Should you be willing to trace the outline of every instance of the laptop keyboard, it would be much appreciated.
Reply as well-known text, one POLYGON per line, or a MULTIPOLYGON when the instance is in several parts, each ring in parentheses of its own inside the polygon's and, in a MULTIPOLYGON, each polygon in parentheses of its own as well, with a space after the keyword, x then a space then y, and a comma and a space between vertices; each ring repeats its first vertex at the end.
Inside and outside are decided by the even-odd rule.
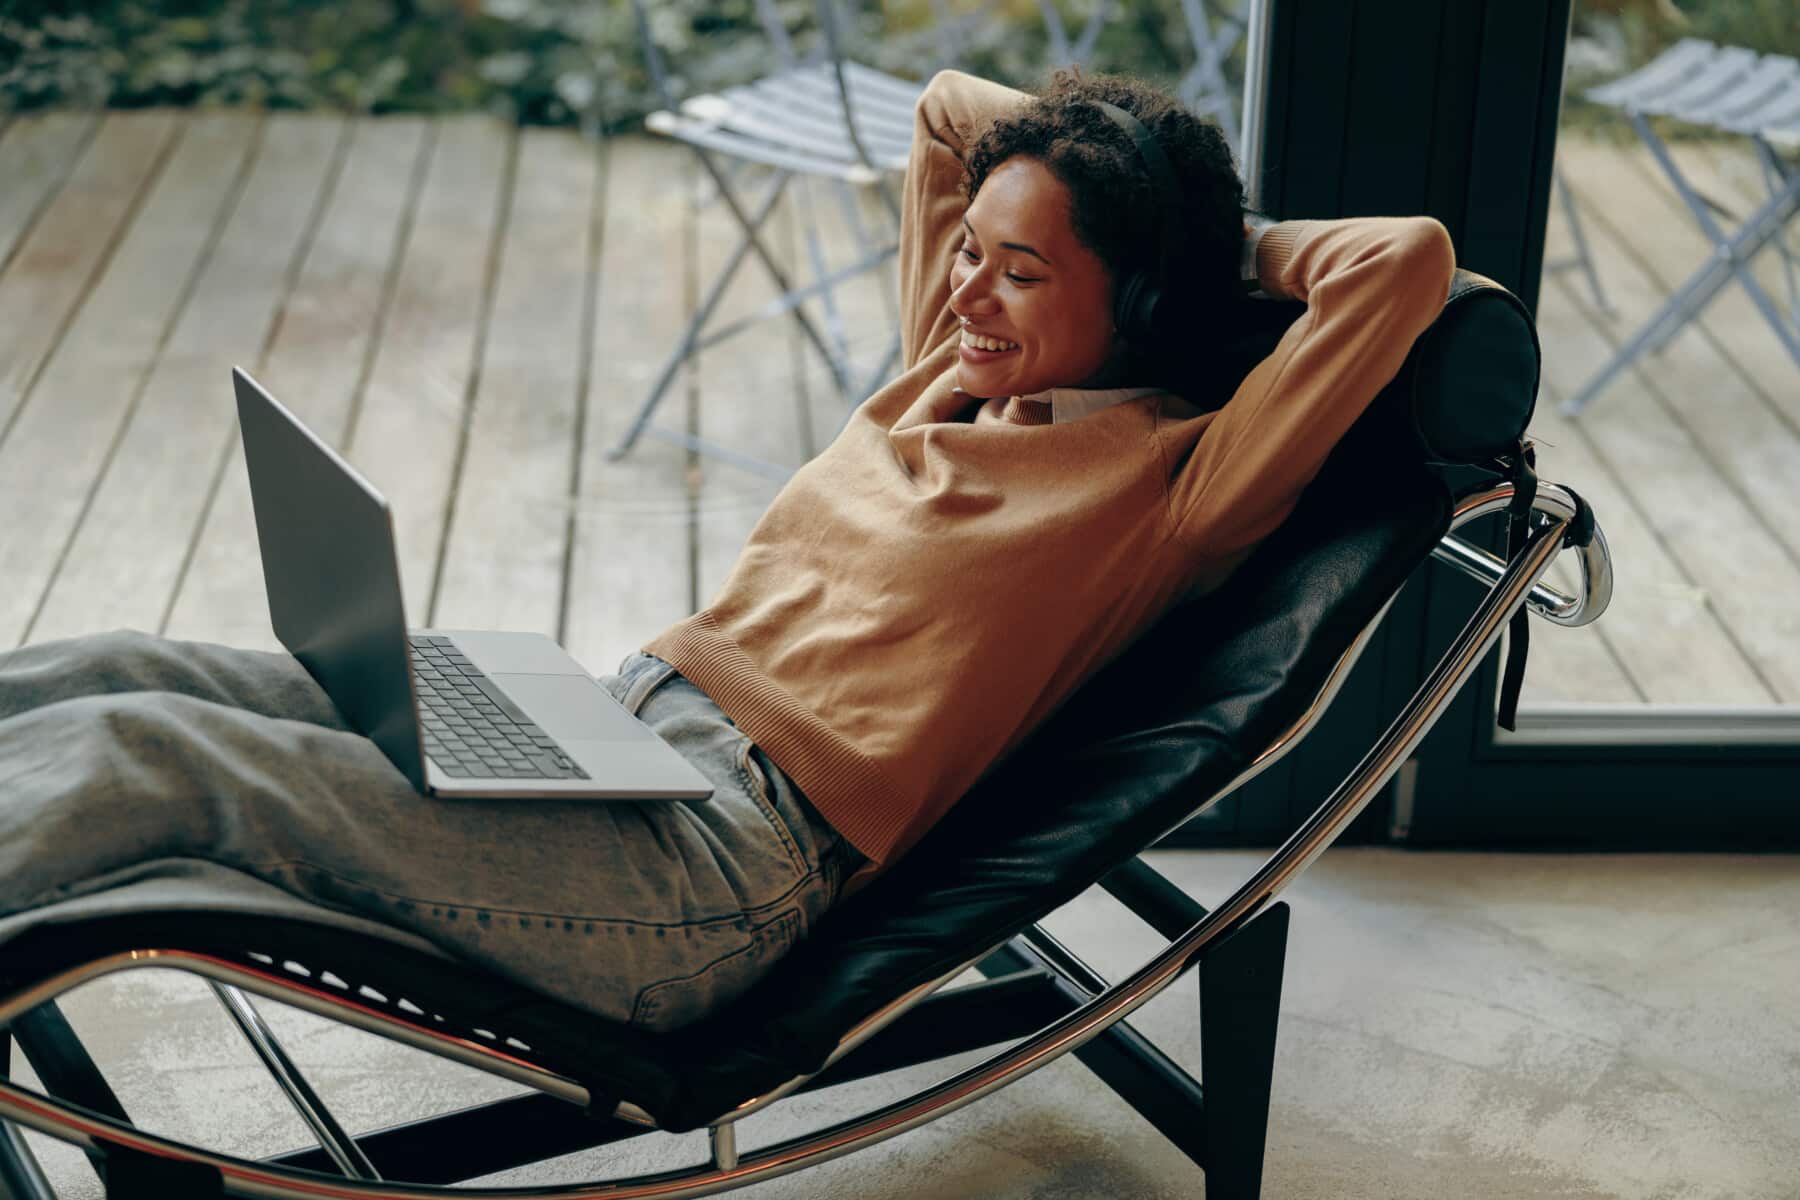
POLYGON ((519 778, 586 779, 590 776, 570 760, 554 740, 508 702, 504 707, 497 699, 504 694, 455 646, 452 638, 432 635, 409 635, 412 663, 421 712, 425 753, 447 775, 463 778, 515 779, 519 778))

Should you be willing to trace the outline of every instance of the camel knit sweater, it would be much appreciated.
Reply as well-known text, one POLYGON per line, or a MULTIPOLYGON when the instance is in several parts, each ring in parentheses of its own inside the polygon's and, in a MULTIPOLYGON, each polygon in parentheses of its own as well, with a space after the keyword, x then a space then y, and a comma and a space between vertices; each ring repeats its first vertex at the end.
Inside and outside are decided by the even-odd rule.
MULTIPOLYGON (((645 645, 700 688, 794 780, 822 815, 878 868, 892 863, 1077 687, 1185 595, 1216 586, 1287 515, 1338 439, 1400 366, 1412 342, 1443 307, 1455 259, 1446 230, 1428 217, 1279 222, 1265 230, 1255 253, 1262 291, 1306 301, 1308 308, 1219 411, 1202 413, 1164 393, 1128 398, 1071 421, 1046 424, 1042 407, 1018 398, 981 401, 954 390, 958 342, 947 279, 960 237, 962 153, 989 121, 1022 99, 1016 91, 946 71, 922 95, 905 188, 901 242, 903 373, 858 407, 834 443, 794 475, 767 509, 712 603, 645 645)), ((1195 353, 1205 354, 1205 330, 1193 331, 1195 353)))

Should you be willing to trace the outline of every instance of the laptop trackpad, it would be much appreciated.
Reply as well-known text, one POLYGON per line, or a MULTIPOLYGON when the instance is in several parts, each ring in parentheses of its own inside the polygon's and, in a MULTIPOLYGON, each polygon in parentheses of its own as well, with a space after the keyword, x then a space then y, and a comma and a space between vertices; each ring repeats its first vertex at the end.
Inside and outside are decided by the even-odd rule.
POLYGON ((654 740, 656 735, 627 712, 609 693, 587 676, 499 673, 489 677, 548 734, 555 738, 625 741, 654 740))

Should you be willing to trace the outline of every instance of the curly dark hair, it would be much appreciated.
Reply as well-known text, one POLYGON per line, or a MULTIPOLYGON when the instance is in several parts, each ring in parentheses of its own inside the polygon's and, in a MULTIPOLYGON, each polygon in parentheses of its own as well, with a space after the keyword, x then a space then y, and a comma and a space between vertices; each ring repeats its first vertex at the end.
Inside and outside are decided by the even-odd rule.
MULTIPOLYGON (((1067 188, 1072 198, 1072 221, 1077 237, 1099 257, 1117 284, 1134 270, 1153 269, 1162 241, 1162 209, 1155 182, 1132 137, 1094 104, 1103 100, 1133 115, 1151 132, 1170 163, 1180 187, 1185 222, 1179 261, 1167 264, 1164 293, 1183 325, 1232 324, 1243 302, 1236 277, 1244 239, 1245 192, 1228 143, 1217 125, 1184 109, 1176 99, 1135 78, 1062 69, 1023 111, 990 125, 966 155, 964 187, 971 202, 990 173, 1006 160, 1020 155, 1041 161, 1067 188)), ((1192 365, 1161 361, 1157 347, 1133 347, 1157 385, 1183 383, 1192 365)))

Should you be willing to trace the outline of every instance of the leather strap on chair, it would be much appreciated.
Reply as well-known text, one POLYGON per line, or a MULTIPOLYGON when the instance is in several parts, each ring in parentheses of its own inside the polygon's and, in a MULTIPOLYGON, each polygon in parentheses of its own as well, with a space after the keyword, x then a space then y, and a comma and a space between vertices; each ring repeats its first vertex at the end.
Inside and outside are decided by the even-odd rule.
MULTIPOLYGON (((1530 533, 1530 519, 1537 492, 1537 476, 1535 470, 1535 449, 1529 441, 1521 439, 1516 453, 1500 460, 1502 468, 1514 485, 1514 496, 1508 511, 1506 554, 1509 562, 1524 548, 1530 533)), ((1512 618, 1508 632, 1508 648, 1498 703, 1497 724, 1509 732, 1516 730, 1517 704, 1523 681, 1529 649, 1529 605, 1521 605, 1512 618)))

